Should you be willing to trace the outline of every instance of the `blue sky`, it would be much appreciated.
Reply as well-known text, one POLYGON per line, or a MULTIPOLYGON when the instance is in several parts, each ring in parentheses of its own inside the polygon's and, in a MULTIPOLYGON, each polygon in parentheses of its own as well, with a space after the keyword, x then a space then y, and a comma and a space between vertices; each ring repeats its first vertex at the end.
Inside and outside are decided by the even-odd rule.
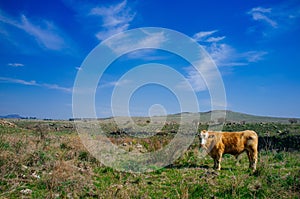
MULTIPOLYGON (((290 117, 300 117, 300 108, 299 104, 300 94, 300 36, 300 4, 297 0, 271 1, 248 0, 244 1, 200 1, 196 0, 180 1, 162 0, 120 1, 74 1, 70 0, 60 1, 48 1, 28 0, 26 1, 0 1, 0 115, 4 115, 17 113, 23 116, 34 116, 41 118, 67 119, 72 117, 72 89, 76 76, 84 59, 100 42, 117 33, 135 28, 146 27, 161 27, 175 30, 194 38, 209 53, 221 72, 226 91, 227 109, 251 114, 290 117)), ((199 80, 195 79, 186 62, 177 58, 170 53, 157 50, 153 51, 136 52, 120 58, 108 68, 99 83, 95 98, 98 117, 106 117, 111 115, 110 104, 112 90, 122 75, 139 64, 155 62, 169 65, 186 76, 196 89, 201 112, 210 110, 209 93, 199 80)), ((147 85, 137 90, 130 99, 131 115, 148 115, 149 109, 153 104, 160 104, 165 107, 166 113, 175 113, 179 111, 177 99, 168 89, 155 85, 147 85)), ((159 42, 159 38, 152 42, 159 42)))

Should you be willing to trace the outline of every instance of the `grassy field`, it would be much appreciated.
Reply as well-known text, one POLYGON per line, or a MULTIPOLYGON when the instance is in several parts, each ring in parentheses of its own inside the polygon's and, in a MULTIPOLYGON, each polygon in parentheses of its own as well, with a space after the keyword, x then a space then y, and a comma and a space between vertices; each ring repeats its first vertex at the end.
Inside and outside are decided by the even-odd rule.
MULTIPOLYGON (((141 174, 120 172, 104 166, 89 153, 82 144, 78 135, 70 122, 56 121, 31 121, 23 120, 2 122, 0 126, 0 198, 300 198, 300 154, 299 150, 289 151, 263 150, 259 152, 258 170, 254 173, 248 170, 248 161, 246 155, 242 156, 241 164, 237 166, 235 160, 232 156, 224 155, 222 163, 222 170, 217 172, 212 169, 213 161, 210 157, 200 158, 197 138, 186 153, 168 167, 148 173, 141 174)), ((173 136, 166 133, 172 129, 176 131, 176 123, 172 126, 165 127, 164 132, 150 138, 141 138, 127 137, 121 133, 108 134, 112 142, 129 151, 138 150, 142 152, 149 152, 159 149, 168 143, 173 136)), ((261 136, 267 134, 276 136, 283 134, 297 135, 300 125, 276 124, 262 124, 228 125, 223 127, 227 130, 236 130, 244 128, 259 128, 261 136)), ((108 132, 118 132, 112 123, 104 123, 108 132)))

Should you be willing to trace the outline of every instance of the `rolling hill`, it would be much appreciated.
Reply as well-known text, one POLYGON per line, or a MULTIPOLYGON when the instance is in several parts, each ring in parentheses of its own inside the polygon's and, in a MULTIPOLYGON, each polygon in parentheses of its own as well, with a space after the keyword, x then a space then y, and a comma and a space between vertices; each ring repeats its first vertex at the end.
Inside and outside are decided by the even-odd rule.
POLYGON ((25 118, 17 114, 9 114, 11 115, 0 116, 0 119, 20 119, 25 118))
MULTIPOLYGON (((260 116, 236 112, 228 110, 215 110, 213 111, 212 111, 196 113, 187 112, 172 114, 167 115, 167 120, 170 121, 178 121, 182 115, 188 116, 190 118, 194 118, 192 117, 198 118, 200 113, 200 122, 202 123, 213 122, 211 121, 218 122, 224 115, 225 113, 226 117, 225 121, 227 122, 238 123, 242 122, 251 123, 262 123, 260 122, 267 123, 290 123, 290 120, 293 119, 297 122, 300 123, 300 118, 290 118, 280 117, 260 116), (214 117, 215 118, 211 118, 212 112, 214 117)), ((36 117, 23 117, 17 114, 10 114, 12 115, 0 116, 0 119, 36 119, 36 117)), ((150 118, 148 117, 133 117, 134 120, 147 120, 150 118)), ((112 116, 109 118, 99 118, 99 119, 108 121, 109 120, 113 120, 112 116)), ((162 122, 164 120, 166 116, 155 116, 157 120, 157 118, 161 118, 162 122)), ((126 120, 127 117, 120 117, 125 119, 126 120)))
MULTIPOLYGON (((200 121, 203 122, 208 122, 212 121, 223 120, 219 118, 222 118, 226 113, 226 122, 233 122, 237 123, 241 122, 252 123, 261 123, 261 122, 265 123, 269 123, 273 122, 278 123, 290 123, 289 119, 293 119, 291 118, 277 117, 263 116, 259 116, 253 115, 237 112, 226 110, 213 110, 215 111, 201 112, 200 115, 200 121), (211 119, 212 112, 214 115, 214 119, 211 119)), ((189 115, 189 116, 194 115, 196 118, 197 114, 198 113, 177 113, 179 114, 174 114, 168 115, 168 120, 174 120, 179 119, 182 114, 189 115)), ((298 123, 300 122, 300 118, 295 118, 295 119, 298 123)))

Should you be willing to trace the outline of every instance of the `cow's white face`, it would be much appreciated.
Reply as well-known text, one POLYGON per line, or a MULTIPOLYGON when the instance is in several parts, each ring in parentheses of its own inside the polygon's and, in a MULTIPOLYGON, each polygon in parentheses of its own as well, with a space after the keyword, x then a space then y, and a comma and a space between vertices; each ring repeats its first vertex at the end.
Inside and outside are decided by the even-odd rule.
POLYGON ((206 142, 207 144, 208 136, 209 138, 208 132, 204 131, 201 131, 200 135, 201 141, 201 145, 204 146, 205 146, 206 142))

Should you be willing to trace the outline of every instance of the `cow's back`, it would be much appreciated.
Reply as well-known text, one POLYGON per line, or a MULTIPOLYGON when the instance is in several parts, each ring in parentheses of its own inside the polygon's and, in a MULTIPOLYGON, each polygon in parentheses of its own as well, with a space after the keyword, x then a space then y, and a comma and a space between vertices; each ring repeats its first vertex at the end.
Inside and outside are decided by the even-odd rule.
POLYGON ((256 147, 258 139, 257 135, 254 131, 248 130, 244 131, 236 132, 222 132, 222 143, 224 146, 224 153, 232 154, 233 155, 237 155, 248 149, 256 147))

